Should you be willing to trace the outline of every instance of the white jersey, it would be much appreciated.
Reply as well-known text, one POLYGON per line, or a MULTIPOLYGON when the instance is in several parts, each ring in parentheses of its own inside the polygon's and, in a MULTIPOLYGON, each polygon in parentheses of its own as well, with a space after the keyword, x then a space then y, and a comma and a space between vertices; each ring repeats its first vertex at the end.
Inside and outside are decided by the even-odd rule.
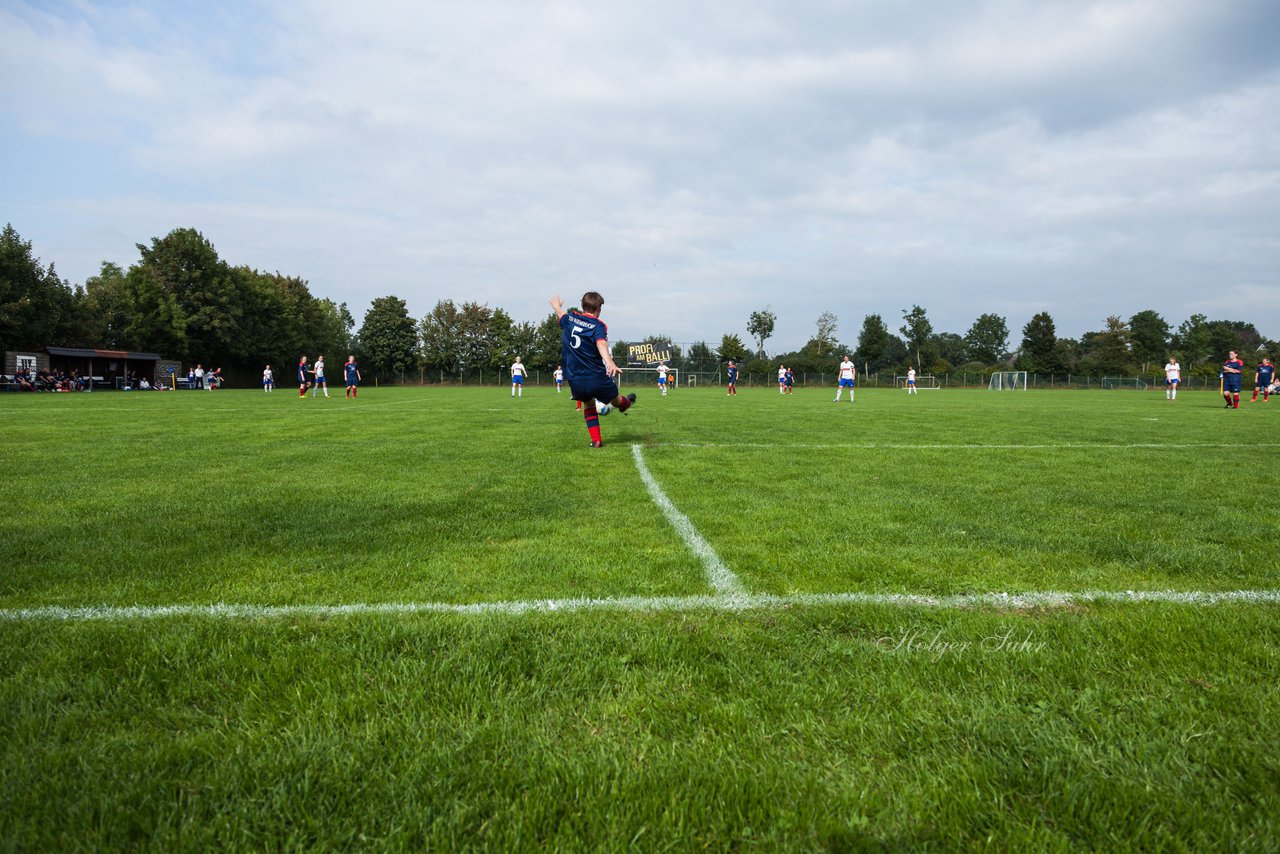
POLYGON ((840 379, 854 379, 854 364, 848 360, 843 360, 840 365, 840 379))
POLYGON ((559 382, 563 381, 563 369, 557 368, 554 373, 554 377, 555 381, 559 382))
POLYGON ((269 368, 265 368, 263 374, 263 382, 273 382, 273 371, 269 368))
POLYGON ((324 360, 317 360, 314 364, 314 374, 318 381, 325 376, 324 360))
POLYGON ((780 368, 778 372, 778 381, 784 381, 785 379, 786 372, 785 368, 780 368))
POLYGON ((512 364, 510 370, 513 377, 518 376, 522 378, 526 376, 526 369, 522 363, 517 362, 512 364))
POLYGON ((1169 380, 1180 379, 1180 364, 1174 361, 1172 361, 1165 365, 1166 379, 1169 380))
POLYGON ((661 365, 657 368, 657 372, 660 380, 666 380, 669 370, 668 366, 661 365))
POLYGON ((908 382, 914 382, 916 377, 916 373, 914 369, 909 369, 907 376, 908 382))

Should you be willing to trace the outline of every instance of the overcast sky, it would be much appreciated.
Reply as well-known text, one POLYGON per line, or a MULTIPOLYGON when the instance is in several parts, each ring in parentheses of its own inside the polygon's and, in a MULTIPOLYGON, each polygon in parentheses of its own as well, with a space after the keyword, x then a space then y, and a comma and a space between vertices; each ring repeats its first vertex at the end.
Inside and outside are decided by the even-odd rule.
POLYGON ((373 297, 395 293, 420 318, 441 298, 481 301, 533 322, 546 316, 548 295, 600 290, 615 341, 662 333, 685 342, 745 332, 749 312, 769 306, 779 317, 770 352, 799 348, 824 310, 839 316, 839 339, 854 345, 864 314, 880 313, 895 331, 905 308, 924 305, 936 330, 963 333, 983 311, 1007 316, 1015 346, 1030 315, 1048 309, 1065 337, 1102 327, 1105 316, 1154 308, 1175 326, 1192 313, 1255 322, 1264 336, 1280 338, 1280 3, 1270 0, 1095 2, 699 2, 458 2, 311 0, 116 3, 0 0, 0 215, 76 285, 110 261, 126 267, 139 259, 135 246, 184 226, 200 230, 226 261, 303 277, 315 295, 349 303, 358 324, 373 297))

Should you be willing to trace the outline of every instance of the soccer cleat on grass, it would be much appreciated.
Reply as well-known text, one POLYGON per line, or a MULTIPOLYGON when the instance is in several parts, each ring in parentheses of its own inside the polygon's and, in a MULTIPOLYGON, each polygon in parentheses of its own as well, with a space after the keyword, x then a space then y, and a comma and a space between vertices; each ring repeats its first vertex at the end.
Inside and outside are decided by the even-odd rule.
POLYGON ((603 444, 602 440, 592 440, 589 445, 593 448, 601 448, 603 444))
POLYGON ((634 405, 637 397, 635 393, 629 393, 625 398, 628 402, 627 407, 619 409, 625 416, 632 405, 634 405))

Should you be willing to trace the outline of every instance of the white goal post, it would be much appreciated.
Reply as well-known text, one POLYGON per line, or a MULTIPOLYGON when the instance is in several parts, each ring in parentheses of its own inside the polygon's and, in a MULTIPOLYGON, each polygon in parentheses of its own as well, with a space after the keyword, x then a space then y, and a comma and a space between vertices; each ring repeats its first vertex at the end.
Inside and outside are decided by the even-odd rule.
MULTIPOLYGON (((658 382, 658 376, 656 366, 652 367, 619 366, 619 373, 616 378, 617 383, 620 389, 624 385, 647 385, 656 386, 658 382)), ((678 386, 680 382, 678 369, 668 368, 668 388, 672 389, 678 386)))
MULTIPOLYGON (((915 378, 916 384, 916 388, 920 390, 940 390, 941 388, 934 375, 917 375, 915 378)), ((908 377, 905 374, 900 376, 895 376, 895 387, 904 389, 907 388, 908 377)))
POLYGON ((991 373, 989 381, 989 390, 1026 390, 1028 373, 1024 371, 1003 371, 991 373))

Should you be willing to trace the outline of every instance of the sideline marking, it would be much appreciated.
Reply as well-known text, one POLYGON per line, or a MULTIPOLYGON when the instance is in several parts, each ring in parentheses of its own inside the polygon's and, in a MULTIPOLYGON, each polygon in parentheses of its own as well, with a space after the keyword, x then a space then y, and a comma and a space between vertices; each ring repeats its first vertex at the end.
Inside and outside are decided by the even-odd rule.
POLYGON ((1280 443, 1133 443, 1127 444, 1105 443, 1035 443, 1022 444, 1000 443, 914 444, 880 443, 708 443, 686 442, 655 442, 654 447, 667 447, 725 449, 801 449, 824 450, 1056 450, 1069 449, 1102 450, 1154 449, 1159 450, 1184 449, 1223 449, 1280 448, 1280 443))
POLYGON ((461 615, 546 613, 595 611, 656 612, 704 611, 735 612, 827 605, 910 607, 942 610, 1052 608, 1103 602, 1127 604, 1158 603, 1198 606, 1209 606, 1234 603, 1280 605, 1280 589, 1265 590, 1199 591, 1030 591, 1019 593, 978 593, 943 595, 876 593, 741 594, 670 597, 616 597, 588 599, 547 599, 469 603, 428 602, 279 605, 216 604, 208 605, 45 607, 0 610, 0 622, 49 621, 81 622, 194 617, 221 619, 268 619, 298 617, 337 617, 373 615, 457 614, 461 615))
POLYGON ((663 512, 667 520, 678 532, 688 548, 701 560, 706 570, 708 582, 717 593, 724 594, 742 595, 745 591, 739 579, 720 559, 710 544, 703 538, 690 521, 667 497, 645 464, 640 444, 632 444, 631 448, 637 469, 653 500, 663 512))

